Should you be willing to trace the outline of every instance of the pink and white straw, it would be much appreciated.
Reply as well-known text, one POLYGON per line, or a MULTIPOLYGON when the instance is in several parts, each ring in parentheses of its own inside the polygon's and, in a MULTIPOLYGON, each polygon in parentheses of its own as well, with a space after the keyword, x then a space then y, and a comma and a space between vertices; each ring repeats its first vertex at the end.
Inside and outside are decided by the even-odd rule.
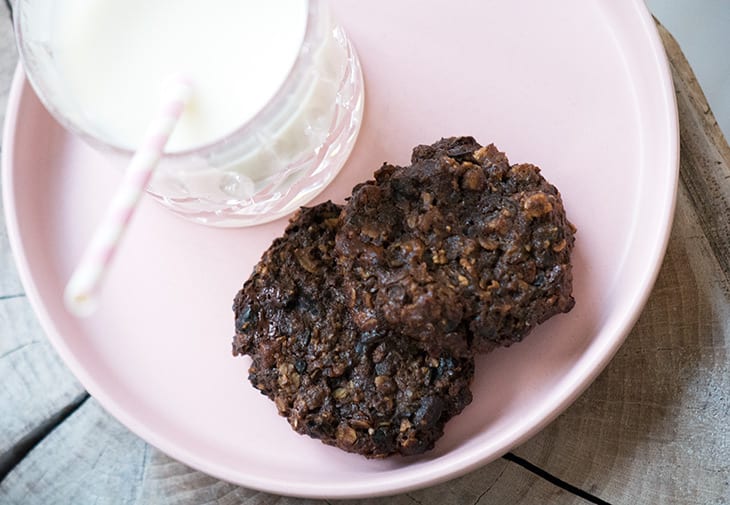
POLYGON ((68 283, 64 295, 65 303, 70 312, 79 317, 89 316, 95 311, 98 304, 97 295, 100 286, 142 195, 163 153, 165 147, 192 93, 192 87, 188 81, 180 77, 175 77, 165 86, 160 107, 148 127, 142 142, 130 161, 121 184, 114 196, 101 222, 68 283))

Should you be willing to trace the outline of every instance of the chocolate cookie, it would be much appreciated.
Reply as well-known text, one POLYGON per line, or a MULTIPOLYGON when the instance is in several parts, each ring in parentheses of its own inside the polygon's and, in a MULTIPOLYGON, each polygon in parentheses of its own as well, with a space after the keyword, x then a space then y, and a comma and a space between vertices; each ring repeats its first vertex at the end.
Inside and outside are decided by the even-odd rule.
POLYGON ((510 165, 506 156, 493 145, 482 147, 472 137, 446 138, 432 145, 415 147, 410 167, 383 166, 372 181, 357 185, 344 211, 335 247, 347 273, 345 287, 354 321, 362 331, 384 332, 394 328, 415 340, 436 357, 446 351, 462 357, 519 341, 536 325, 561 312, 568 312, 574 305, 570 256, 574 243, 574 226, 567 220, 559 191, 542 177, 538 168, 530 164, 510 165))
POLYGON ((415 340, 404 337, 391 327, 364 331, 354 323, 343 290, 343 276, 334 248, 342 208, 329 202, 315 207, 302 209, 292 220, 283 237, 276 239, 235 298, 236 333, 233 344, 233 355, 249 354, 253 359, 248 376, 253 385, 270 398, 296 431, 348 451, 375 458, 395 454, 417 454, 431 448, 443 432, 444 424, 472 401, 469 385, 474 373, 473 358, 456 358, 445 352, 437 357, 429 355, 415 340))

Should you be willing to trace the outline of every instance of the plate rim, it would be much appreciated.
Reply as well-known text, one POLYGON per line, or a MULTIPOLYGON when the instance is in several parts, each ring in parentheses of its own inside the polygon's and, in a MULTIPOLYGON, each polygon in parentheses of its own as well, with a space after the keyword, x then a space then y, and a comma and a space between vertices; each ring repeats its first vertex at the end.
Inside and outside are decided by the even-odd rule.
POLYGON ((400 475, 382 474, 376 485, 359 483, 354 486, 343 485, 324 488, 320 485, 288 485, 282 480, 256 478, 252 481, 240 478, 248 474, 197 459, 194 453, 161 437, 153 430, 138 422, 102 390, 63 343, 64 339, 47 310, 35 282, 31 267, 26 256, 17 219, 14 189, 14 168, 16 127, 24 94, 30 90, 20 62, 16 67, 9 96, 3 136, 2 169, 2 192, 7 232, 18 272, 30 303, 48 339, 67 367, 103 408, 135 434, 168 455, 200 471, 239 485, 279 495, 312 498, 360 498, 392 495, 438 484, 465 474, 490 462, 532 437, 549 424, 580 396, 604 369, 616 353, 635 324, 644 308, 658 276, 669 240, 676 203, 679 172, 679 125, 676 99, 669 63, 657 29, 647 6, 640 0, 628 0, 639 16, 640 24, 658 71, 669 135, 666 148, 670 167, 673 171, 674 180, 663 204, 663 223, 658 235, 662 240, 653 251, 652 267, 643 278, 627 313, 621 318, 614 332, 615 337, 599 355, 593 366, 585 367, 571 389, 552 404, 548 412, 533 416, 539 418, 530 424, 528 429, 515 436, 506 437, 496 450, 488 454, 478 451, 470 451, 441 465, 422 467, 420 472, 405 479, 400 475))

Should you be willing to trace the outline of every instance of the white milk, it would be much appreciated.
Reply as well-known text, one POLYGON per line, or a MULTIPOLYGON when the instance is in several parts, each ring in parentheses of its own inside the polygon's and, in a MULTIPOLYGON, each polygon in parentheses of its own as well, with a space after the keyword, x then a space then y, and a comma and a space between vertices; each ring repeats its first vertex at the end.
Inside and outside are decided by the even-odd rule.
POLYGON ((354 145, 362 119, 364 95, 362 74, 356 54, 344 31, 332 18, 323 0, 16 0, 16 34, 27 75, 44 104, 63 125, 80 134, 107 155, 111 163, 123 168, 143 135, 160 99, 160 88, 169 76, 183 73, 193 84, 194 94, 169 142, 166 155, 156 170, 148 190, 163 205, 195 222, 219 226, 241 226, 265 222, 290 212, 317 195, 341 169, 354 145))
POLYGON ((308 4, 303 0, 66 0, 56 5, 50 43, 61 80, 87 122, 95 127, 97 136, 115 146, 133 149, 138 144, 158 102, 161 85, 169 75, 183 73, 194 84, 194 95, 168 144, 168 151, 186 150, 210 143, 225 136, 254 116, 272 97, 284 82, 296 59, 305 33, 308 4))

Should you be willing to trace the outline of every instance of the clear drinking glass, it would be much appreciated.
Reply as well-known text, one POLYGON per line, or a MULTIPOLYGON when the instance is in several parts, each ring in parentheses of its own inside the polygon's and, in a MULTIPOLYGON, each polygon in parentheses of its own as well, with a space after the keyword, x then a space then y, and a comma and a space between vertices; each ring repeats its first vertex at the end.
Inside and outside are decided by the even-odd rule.
MULTIPOLYGON (((252 118, 229 135, 203 147, 164 154, 148 187, 148 193, 173 212, 198 223, 224 227, 246 226, 267 222, 289 213, 316 196, 339 172, 352 150, 361 124, 364 100, 363 78, 357 55, 345 32, 333 19, 325 3, 320 0, 309 0, 305 33, 297 58, 287 78, 270 101, 252 118)), ((17 0, 15 7, 15 32, 21 58, 30 82, 46 108, 65 127, 108 156, 112 164, 122 166, 132 157, 132 151, 104 140, 71 99, 58 72, 48 40, 52 22, 51 7, 60 0, 17 0)))

